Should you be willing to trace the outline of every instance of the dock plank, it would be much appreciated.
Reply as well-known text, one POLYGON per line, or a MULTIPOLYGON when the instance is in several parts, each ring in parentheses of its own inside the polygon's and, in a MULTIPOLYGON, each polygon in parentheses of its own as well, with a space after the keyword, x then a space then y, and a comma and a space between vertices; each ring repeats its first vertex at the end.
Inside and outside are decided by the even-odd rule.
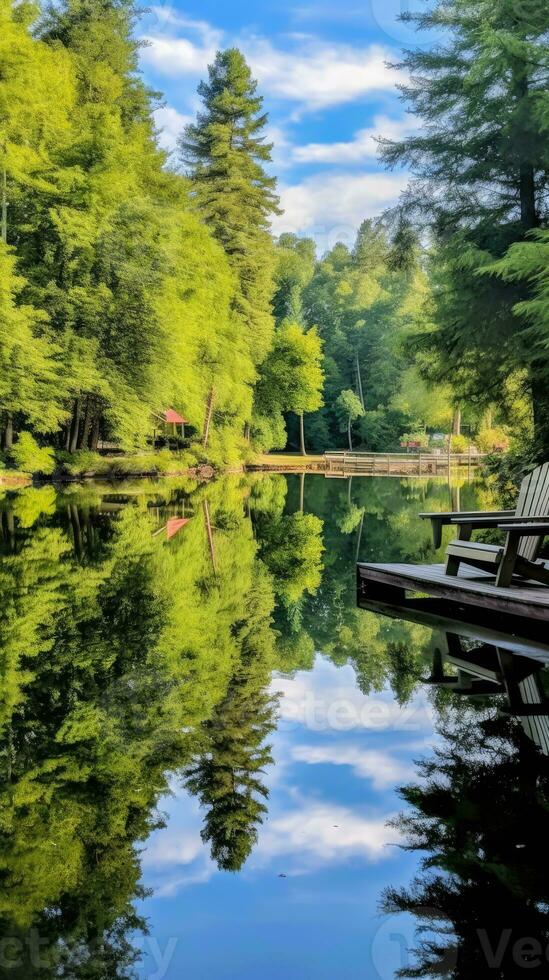
POLYGON ((357 583, 359 594, 365 598, 379 596, 380 587, 395 591, 426 593, 430 596, 439 597, 458 604, 468 604, 488 610, 522 617, 526 616, 549 622, 549 587, 532 582, 514 584, 508 588, 495 587, 493 575, 464 567, 458 576, 446 576, 444 565, 379 564, 359 562, 357 566, 357 583))

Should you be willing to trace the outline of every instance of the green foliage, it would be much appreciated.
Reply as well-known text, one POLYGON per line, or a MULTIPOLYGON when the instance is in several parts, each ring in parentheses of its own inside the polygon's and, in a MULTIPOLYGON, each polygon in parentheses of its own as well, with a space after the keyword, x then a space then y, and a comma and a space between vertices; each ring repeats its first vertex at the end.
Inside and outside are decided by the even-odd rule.
MULTIPOLYGON (((261 424, 265 427, 279 419, 280 432, 284 432, 282 415, 286 412, 300 414, 316 411, 322 404, 322 393, 324 378, 322 359, 322 343, 314 327, 307 331, 297 323, 285 320, 276 330, 272 349, 262 366, 261 373, 256 392, 256 420, 254 424, 257 444, 264 448, 272 448, 273 443, 261 440, 261 424)), ((282 444, 274 443, 277 448, 284 448, 285 440, 282 444)))
POLYGON ((226 254, 237 281, 235 308, 242 324, 247 350, 254 364, 260 364, 270 348, 273 326, 270 305, 272 290, 273 255, 269 230, 269 217, 278 211, 278 199, 275 193, 276 180, 266 174, 265 166, 270 160, 271 145, 265 143, 263 133, 268 118, 262 111, 262 97, 257 94, 257 85, 241 52, 235 48, 216 53, 207 82, 201 82, 198 91, 204 105, 195 124, 188 124, 180 141, 180 153, 191 179, 194 204, 226 254))
POLYGON ((189 420, 188 434, 197 443, 201 440, 210 398, 213 404, 208 451, 224 463, 240 462, 245 452, 244 425, 251 419, 255 368, 271 346, 272 249, 267 220, 276 208, 274 181, 262 172, 270 151, 262 141, 261 101, 241 55, 235 51, 220 54, 209 83, 201 89, 216 121, 218 144, 208 144, 213 155, 225 145, 224 174, 214 180, 219 215, 230 199, 233 206, 223 227, 199 208, 195 183, 165 169, 165 154, 159 149, 152 115, 158 98, 145 87, 138 71, 137 11, 132 0, 84 3, 70 0, 48 6, 37 23, 34 9, 2 0, 0 111, 3 135, 0 150, 0 187, 5 177, 8 202, 7 247, 0 242, 0 317, 4 326, 0 340, 0 434, 7 448, 21 427, 50 437, 52 444, 69 452, 96 450, 100 439, 117 442, 124 449, 144 448, 160 411, 172 406, 189 420), (231 134, 237 136, 238 150, 230 151, 231 134))
POLYGON ((433 302, 431 326, 418 334, 414 347, 426 361, 430 382, 450 382, 459 396, 481 405, 496 404, 500 412, 508 415, 517 377, 527 387, 533 410, 537 455, 545 460, 549 454, 548 368, 543 265, 544 232, 532 232, 546 224, 548 215, 545 188, 549 167, 549 119, 546 72, 549 10, 542 0, 520 5, 492 0, 437 0, 427 11, 406 16, 424 31, 444 27, 444 42, 432 48, 419 47, 407 52, 402 66, 411 80, 402 87, 403 99, 424 124, 424 130, 399 142, 386 141, 383 148, 388 165, 409 165, 415 176, 402 202, 408 215, 430 228, 436 246, 431 259, 433 302))
POLYGON ((11 456, 15 463, 17 468, 25 472, 33 474, 51 475, 54 471, 55 467, 55 462, 53 450, 47 447, 40 447, 32 435, 28 432, 21 432, 15 444, 11 450, 11 456))
POLYGON ((475 443, 480 452, 485 453, 500 452, 504 452, 508 450, 510 444, 509 437, 505 431, 499 427, 489 428, 479 430, 475 437, 475 443))
POLYGON ((460 434, 453 434, 450 438, 451 451, 458 454, 462 454, 467 452, 471 444, 471 440, 465 436, 460 434))
MULTIPOLYGON (((316 326, 323 343, 325 362, 324 407, 308 421, 309 442, 315 451, 341 446, 341 432, 348 429, 348 413, 338 400, 342 391, 351 392, 360 402, 363 411, 352 416, 348 439, 375 451, 398 450, 400 434, 408 428, 449 424, 451 419, 450 392, 448 384, 435 390, 419 379, 416 352, 405 349, 405 340, 416 329, 424 329, 428 318, 429 284, 420 263, 417 238, 410 226, 401 221, 393 230, 380 220, 362 222, 353 250, 339 243, 315 266, 313 275, 302 288, 300 303, 305 323, 316 326)), ((283 254, 288 248, 284 241, 283 254)))
POLYGON ((351 423, 365 414, 362 404, 353 391, 349 389, 345 389, 340 394, 336 400, 335 407, 340 420, 341 431, 344 431, 349 423, 351 423))

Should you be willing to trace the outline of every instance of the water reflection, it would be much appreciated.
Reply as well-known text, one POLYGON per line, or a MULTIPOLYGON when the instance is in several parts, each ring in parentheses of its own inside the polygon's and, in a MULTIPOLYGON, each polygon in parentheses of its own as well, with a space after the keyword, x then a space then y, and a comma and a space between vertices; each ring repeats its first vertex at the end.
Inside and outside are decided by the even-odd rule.
MULTIPOLYGON (((446 748, 435 759, 445 781, 420 804, 426 785, 438 786, 439 771, 429 771, 423 790, 405 790, 410 822, 417 811, 420 827, 411 846, 448 846, 440 865, 442 904, 429 904, 444 914, 449 875, 470 876, 487 862, 488 881, 537 908, 537 878, 528 894, 526 868, 537 846, 540 877, 546 755, 541 641, 523 636, 514 652, 504 638, 454 623, 378 608, 356 609, 354 566, 356 559, 435 561, 428 529, 416 516, 422 510, 449 509, 449 488, 436 481, 287 479, 275 476, 251 478, 232 477, 204 486, 169 481, 120 487, 28 488, 0 499, 0 677, 0 923, 0 972, 10 977, 132 977, 138 943, 146 943, 147 918, 154 896, 146 897, 141 852, 147 841, 167 841, 166 800, 190 801, 198 820, 208 873, 265 868, 268 854, 285 862, 268 873, 293 888, 320 869, 365 863, 378 892, 375 867, 399 833, 412 834, 411 822, 387 831, 384 815, 395 811, 388 792, 405 777, 431 729, 430 712, 441 718, 446 748), (538 802, 529 840, 518 840, 534 793, 538 802), (498 809, 497 826, 489 827, 488 786, 498 809), (494 844, 505 825, 517 845, 494 844), (452 835, 463 844, 462 855, 449 857, 452 835), (283 791, 292 809, 279 810, 283 791), (290 847, 301 859, 291 868, 290 847), (374 793, 363 806, 366 784, 374 793)), ((332 956, 307 934, 307 921, 299 919, 300 936, 289 963, 263 956, 246 961, 254 937, 242 924, 225 930, 222 946, 241 940, 231 966, 205 965, 203 947, 192 960, 191 939, 166 975, 233 976, 363 976, 362 956, 335 946, 332 956)), ((361 950, 368 960, 376 928, 374 904, 365 917, 354 880, 345 884, 346 901, 356 901, 361 950)), ((230 919, 227 897, 218 907, 212 890, 207 909, 218 908, 217 934, 230 919)), ((462 487, 462 507, 486 506, 475 487, 462 487)), ((403 892, 395 889, 386 896, 387 909, 408 908, 403 892)), ((283 911, 287 936, 305 898, 283 911)), ((332 875, 324 893, 331 896, 339 888, 332 875)), ((192 919, 192 896, 181 919, 192 919)), ((182 853, 176 839, 164 853, 182 853)), ((464 926, 455 942, 467 940, 464 926)))
POLYGON ((549 828, 549 700, 546 693, 549 652, 542 624, 512 623, 523 634, 505 633, 502 622, 470 622, 471 612, 435 601, 413 599, 398 607, 366 602, 368 609, 433 626, 434 642, 430 674, 423 680, 436 692, 441 742, 433 758, 418 761, 418 779, 399 791, 408 807, 394 823, 403 837, 405 849, 423 854, 419 872, 405 888, 386 887, 382 907, 393 923, 405 912, 416 918, 416 935, 402 959, 396 976, 465 978, 491 976, 514 978, 523 976, 526 969, 546 977, 549 951, 549 894, 544 842, 549 828))

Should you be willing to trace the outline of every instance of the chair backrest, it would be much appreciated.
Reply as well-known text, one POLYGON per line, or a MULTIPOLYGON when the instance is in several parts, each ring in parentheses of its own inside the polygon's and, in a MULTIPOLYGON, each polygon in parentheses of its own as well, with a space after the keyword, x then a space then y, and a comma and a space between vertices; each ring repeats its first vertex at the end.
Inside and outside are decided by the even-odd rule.
MULTIPOLYGON (((516 517, 548 516, 549 507, 549 463, 545 463, 532 471, 522 482, 516 509, 516 517)), ((541 537, 532 536, 522 538, 519 545, 519 555, 532 561, 537 557, 542 541, 541 537)))

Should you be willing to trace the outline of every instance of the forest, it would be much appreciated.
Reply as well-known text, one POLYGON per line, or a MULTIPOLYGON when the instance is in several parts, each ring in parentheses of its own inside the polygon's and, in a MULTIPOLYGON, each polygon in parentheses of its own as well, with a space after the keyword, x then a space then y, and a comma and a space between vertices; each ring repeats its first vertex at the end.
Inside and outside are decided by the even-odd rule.
POLYGON ((50 474, 59 467, 88 468, 99 447, 132 453, 147 450, 168 407, 185 419, 185 435, 177 444, 189 460, 228 465, 277 448, 314 452, 347 447, 389 452, 408 442, 437 446, 451 437, 453 450, 464 451, 472 441, 483 452, 512 448, 522 461, 549 457, 549 249, 547 175, 549 166, 548 9, 544 0, 517 5, 506 0, 439 0, 423 13, 408 15, 424 31, 445 24, 445 43, 404 53, 402 101, 420 122, 418 132, 399 141, 381 140, 380 151, 387 167, 406 166, 412 176, 407 191, 392 212, 361 220, 353 248, 338 244, 320 256, 312 240, 291 234, 273 237, 270 219, 280 211, 262 96, 242 53, 234 48, 218 52, 198 90, 201 110, 181 134, 175 158, 161 150, 153 113, 163 98, 146 87, 139 72, 138 9, 131 0, 63 0, 39 10, 31 3, 0 0, 0 466, 50 474))

